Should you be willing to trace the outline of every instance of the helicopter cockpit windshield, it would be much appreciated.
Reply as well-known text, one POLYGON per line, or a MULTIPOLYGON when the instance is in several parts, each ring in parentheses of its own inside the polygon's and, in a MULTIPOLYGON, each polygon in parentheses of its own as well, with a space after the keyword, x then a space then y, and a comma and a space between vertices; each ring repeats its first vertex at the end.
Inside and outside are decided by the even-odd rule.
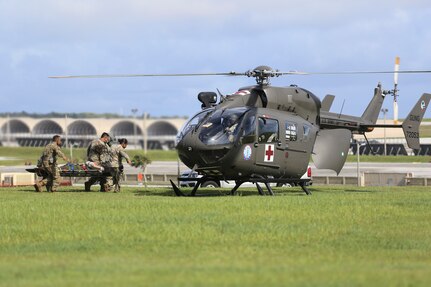
POLYGON ((198 123, 201 127, 199 135, 201 142, 207 145, 217 145, 230 144, 234 142, 237 136, 240 129, 240 125, 244 115, 250 108, 241 107, 239 108, 234 108, 228 109, 218 110, 209 116, 203 119, 202 123, 198 123))
POLYGON ((181 129, 176 138, 176 144, 183 139, 184 136, 193 129, 205 119, 206 119, 209 114, 215 110, 213 109, 207 109, 199 113, 189 120, 181 129))

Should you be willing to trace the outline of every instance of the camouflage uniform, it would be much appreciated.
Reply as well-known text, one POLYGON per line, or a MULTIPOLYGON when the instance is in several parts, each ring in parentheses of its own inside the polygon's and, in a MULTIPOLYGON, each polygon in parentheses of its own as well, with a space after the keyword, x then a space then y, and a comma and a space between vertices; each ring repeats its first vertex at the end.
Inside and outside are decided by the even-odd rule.
MULTIPOLYGON (((111 167, 111 161, 112 155, 110 147, 100 139, 96 139, 98 140, 93 140, 87 150, 87 160, 95 163, 100 166, 103 166, 106 171, 110 171, 111 167)), ((99 176, 94 176, 89 179, 86 183, 86 187, 88 187, 99 181, 101 189, 101 191, 109 191, 112 186, 112 177, 110 176, 105 177, 99 176)))
POLYGON ((60 173, 57 164, 57 157, 59 156, 65 160, 67 159, 65 155, 62 152, 59 146, 54 141, 46 146, 41 157, 41 168, 43 171, 43 176, 42 180, 38 181, 37 184, 40 187, 46 186, 47 191, 55 192, 60 183, 60 173))
POLYGON ((123 146, 119 144, 120 145, 113 146, 112 149, 112 159, 111 166, 112 164, 113 173, 112 171, 113 177, 114 191, 119 193, 120 189, 120 181, 123 170, 123 167, 122 160, 125 159, 130 162, 130 158, 124 150, 123 146))

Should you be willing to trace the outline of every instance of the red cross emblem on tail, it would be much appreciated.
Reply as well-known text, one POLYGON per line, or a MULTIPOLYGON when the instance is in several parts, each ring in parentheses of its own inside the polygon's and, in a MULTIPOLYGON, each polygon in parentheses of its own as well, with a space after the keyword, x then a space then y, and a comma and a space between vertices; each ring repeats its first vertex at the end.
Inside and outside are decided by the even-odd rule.
POLYGON ((265 148, 264 162, 273 162, 274 160, 274 145, 272 144, 267 144, 266 143, 265 148))

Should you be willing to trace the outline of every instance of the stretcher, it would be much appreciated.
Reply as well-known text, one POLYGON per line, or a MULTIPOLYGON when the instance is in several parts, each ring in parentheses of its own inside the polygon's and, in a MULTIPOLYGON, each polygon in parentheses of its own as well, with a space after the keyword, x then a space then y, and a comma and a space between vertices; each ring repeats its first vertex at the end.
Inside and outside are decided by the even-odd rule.
MULTIPOLYGON (((86 164, 76 164, 68 163, 58 167, 61 177, 103 177, 112 176, 112 171, 108 167, 102 172, 96 169, 88 168, 86 164)), ((26 169, 27 172, 34 173, 40 176, 44 176, 46 173, 45 169, 38 167, 26 169)))

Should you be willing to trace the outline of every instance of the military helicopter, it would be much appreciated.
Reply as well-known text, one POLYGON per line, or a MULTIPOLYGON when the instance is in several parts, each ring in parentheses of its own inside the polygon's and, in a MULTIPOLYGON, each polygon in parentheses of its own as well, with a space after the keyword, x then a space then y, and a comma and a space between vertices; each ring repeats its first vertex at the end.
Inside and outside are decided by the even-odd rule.
MULTIPOLYGON (((339 173, 345 163, 353 134, 364 135, 376 128, 402 128, 409 148, 419 149, 419 127, 431 98, 431 94, 423 94, 402 124, 382 125, 376 124, 380 110, 386 95, 396 95, 397 86, 392 90, 383 90, 380 82, 374 90, 374 94, 366 109, 360 117, 329 112, 335 96, 327 95, 322 101, 310 91, 295 85, 284 87, 270 86, 270 78, 288 75, 329 74, 410 73, 431 73, 431 71, 386 71, 307 73, 294 71, 286 72, 275 70, 267 66, 259 66, 244 73, 233 72, 219 73, 107 75, 55 76, 50 78, 150 77, 159 76, 243 76, 255 78, 257 84, 241 88, 231 95, 223 95, 219 92, 200 92, 197 99, 202 103, 202 110, 190 119, 177 135, 176 146, 181 161, 190 168, 203 176, 199 178, 190 195, 194 196, 202 183, 209 180, 232 181, 236 183, 230 194, 235 195, 239 187, 246 182, 254 182, 260 195, 265 194, 260 184, 264 184, 269 194, 274 195, 270 183, 293 183, 299 185, 307 195, 312 195, 301 178, 308 166, 311 155, 317 169, 329 169, 339 173)), ((172 188, 177 196, 186 195, 171 181, 172 188)), ((179 180, 190 180, 190 178, 179 178, 179 180)))

